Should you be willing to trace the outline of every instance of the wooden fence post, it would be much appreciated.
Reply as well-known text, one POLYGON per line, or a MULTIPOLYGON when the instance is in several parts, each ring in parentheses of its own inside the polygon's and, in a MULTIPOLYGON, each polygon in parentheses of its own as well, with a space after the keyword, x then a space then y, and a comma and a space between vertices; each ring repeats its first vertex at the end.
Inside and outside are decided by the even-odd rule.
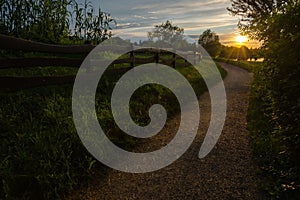
POLYGON ((198 52, 194 51, 194 65, 198 64, 197 63, 197 59, 198 61, 197 57, 197 53, 198 52))
POLYGON ((173 52, 172 55, 172 60, 173 58, 172 62, 172 66, 175 70, 176 66, 176 49, 174 54, 173 52))
MULTIPOLYGON (((180 57, 176 55, 182 51, 177 51, 169 48, 164 50, 160 50, 149 46, 148 49, 135 49, 132 44, 129 50, 128 46, 119 46, 115 47, 111 45, 105 45, 101 48, 101 52, 111 51, 112 47, 117 51, 126 51, 130 58, 120 58, 114 61, 112 64, 125 64, 131 66, 124 69, 114 69, 119 73, 135 67, 135 65, 140 64, 156 62, 157 64, 161 62, 171 66, 170 67, 176 68, 177 63, 177 58, 184 58, 185 63, 193 64, 188 61, 189 56, 194 56, 194 60, 190 60, 196 65, 202 61, 202 55, 196 51, 192 51, 183 52, 180 57), (136 57, 136 54, 142 52, 152 56, 149 58, 140 58, 136 57), (160 54, 168 55, 166 60, 163 55, 161 58, 160 54), (173 60, 169 60, 171 56, 173 60), (152 58, 154 53, 154 59, 152 58)), ((38 52, 64 54, 86 54, 96 47, 89 45, 73 45, 69 46, 45 44, 2 35, 0 33, 0 49, 21 50, 27 52, 38 52)), ((24 67, 51 66, 81 67, 80 66, 83 60, 82 58, 50 58, 42 56, 41 57, 27 58, 0 58, 0 69, 24 67)), ((70 77, 68 76, 57 76, 33 77, 0 77, 0 90, 7 88, 9 89, 9 85, 12 85, 12 88, 26 88, 40 86, 44 85, 60 84, 71 82, 76 79, 74 75, 70 77), (66 80, 63 79, 66 77, 66 80)), ((107 63, 107 60, 98 60, 88 56, 86 61, 89 67, 86 69, 88 74, 93 73, 95 67, 100 66, 107 63)))
POLYGON ((135 56, 134 51, 134 47, 132 44, 131 48, 130 57, 130 67, 131 69, 134 68, 135 64, 135 56))
POLYGON ((200 51, 198 55, 199 55, 199 63, 203 62, 202 61, 202 55, 200 51))
POLYGON ((159 63, 159 53, 160 53, 158 49, 156 52, 155 59, 156 63, 159 63))

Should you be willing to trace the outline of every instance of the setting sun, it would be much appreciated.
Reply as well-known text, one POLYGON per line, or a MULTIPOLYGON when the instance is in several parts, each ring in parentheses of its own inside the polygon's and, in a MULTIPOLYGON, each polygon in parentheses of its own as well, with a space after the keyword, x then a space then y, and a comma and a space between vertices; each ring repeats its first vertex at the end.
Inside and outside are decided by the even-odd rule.
POLYGON ((248 38, 245 36, 237 36, 236 39, 237 42, 240 43, 244 43, 248 41, 248 38))

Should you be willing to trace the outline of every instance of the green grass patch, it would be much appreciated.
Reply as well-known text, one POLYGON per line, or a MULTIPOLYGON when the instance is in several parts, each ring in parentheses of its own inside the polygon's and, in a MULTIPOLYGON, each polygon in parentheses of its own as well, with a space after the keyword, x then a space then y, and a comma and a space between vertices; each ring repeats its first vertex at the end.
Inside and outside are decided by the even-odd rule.
MULTIPOLYGON (((31 199, 51 199, 59 197, 63 193, 67 193, 78 187, 85 185, 96 172, 105 173, 106 168, 101 165, 90 155, 82 144, 76 132, 72 116, 72 85, 61 85, 36 88, 14 92, 2 92, 0 100, 0 170, 0 198, 31 199)), ((151 105, 158 103, 163 105, 167 111, 169 118, 180 112, 179 106, 173 93, 166 88, 156 85, 146 85, 134 93, 130 106, 130 111, 135 122, 141 125, 149 124, 148 110, 151 105)), ((122 74, 112 76, 107 75, 101 79, 96 97, 96 110, 99 122, 110 139, 117 145, 125 149, 130 149, 135 145, 136 139, 129 136, 120 131, 113 119, 110 107, 110 96, 115 84, 122 74)), ((76 69, 70 68, 50 68, 45 67, 30 69, 9 69, 0 72, 1 76, 28 76, 67 75, 76 73, 76 69)), ((191 84, 198 97, 207 89, 202 78, 193 67, 180 67, 176 69, 185 76, 191 84)), ((222 76, 226 75, 226 71, 220 68, 222 76)))
POLYGON ((51 66, 47 66, 49 67, 37 67, 17 68, 13 68, 1 69, 0 72, 0 76, 11 76, 16 77, 20 76, 25 77, 44 76, 59 76, 76 75, 78 71, 78 68, 68 67, 56 66, 58 67, 51 66))

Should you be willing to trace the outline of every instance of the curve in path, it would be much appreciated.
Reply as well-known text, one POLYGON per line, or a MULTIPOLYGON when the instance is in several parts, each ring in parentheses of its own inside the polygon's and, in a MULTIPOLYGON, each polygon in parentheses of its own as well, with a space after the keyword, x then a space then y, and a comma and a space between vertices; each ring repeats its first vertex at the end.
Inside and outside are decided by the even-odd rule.
MULTIPOLYGON (((207 92, 202 95, 199 101, 201 113, 201 120, 199 130, 193 144, 185 154, 173 164, 161 170, 152 173, 140 174, 130 174, 112 170, 107 173, 105 180, 99 178, 94 181, 86 188, 73 194, 65 199, 163 199, 263 199, 256 186, 259 178, 256 172, 256 166, 254 162, 251 148, 249 142, 249 137, 246 128, 246 115, 248 106, 249 88, 249 83, 251 79, 251 74, 244 70, 228 64, 220 63, 227 70, 228 74, 224 81, 227 95, 227 114, 224 128, 221 136, 217 144, 210 154, 202 160, 198 159, 198 153, 208 126, 210 118, 210 98, 207 92)), ((176 132, 176 127, 180 122, 180 115, 167 123, 163 134, 158 137, 155 137, 154 142, 147 142, 148 146, 150 151, 168 143, 174 132, 176 132)))

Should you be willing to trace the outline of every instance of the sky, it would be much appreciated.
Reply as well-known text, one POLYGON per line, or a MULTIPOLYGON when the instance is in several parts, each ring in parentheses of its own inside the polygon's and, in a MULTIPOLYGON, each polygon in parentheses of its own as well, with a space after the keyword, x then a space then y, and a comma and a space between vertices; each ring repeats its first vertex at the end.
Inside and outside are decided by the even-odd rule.
MULTIPOLYGON (((117 22, 117 27, 114 27, 113 33, 117 34, 117 33, 136 28, 153 27, 166 21, 169 20, 174 24, 182 28, 184 28, 185 34, 195 39, 199 38, 199 36, 205 29, 210 29, 219 35, 221 43, 230 46, 239 46, 235 39, 239 35, 239 31, 237 27, 238 18, 231 15, 226 8, 231 6, 230 0, 100 0, 90 0, 95 8, 100 6, 104 12, 108 12, 117 22)), ((254 41, 249 41, 244 44, 249 47, 257 47, 258 43, 254 41)), ((139 33, 136 33, 136 37, 139 37, 139 33)))

